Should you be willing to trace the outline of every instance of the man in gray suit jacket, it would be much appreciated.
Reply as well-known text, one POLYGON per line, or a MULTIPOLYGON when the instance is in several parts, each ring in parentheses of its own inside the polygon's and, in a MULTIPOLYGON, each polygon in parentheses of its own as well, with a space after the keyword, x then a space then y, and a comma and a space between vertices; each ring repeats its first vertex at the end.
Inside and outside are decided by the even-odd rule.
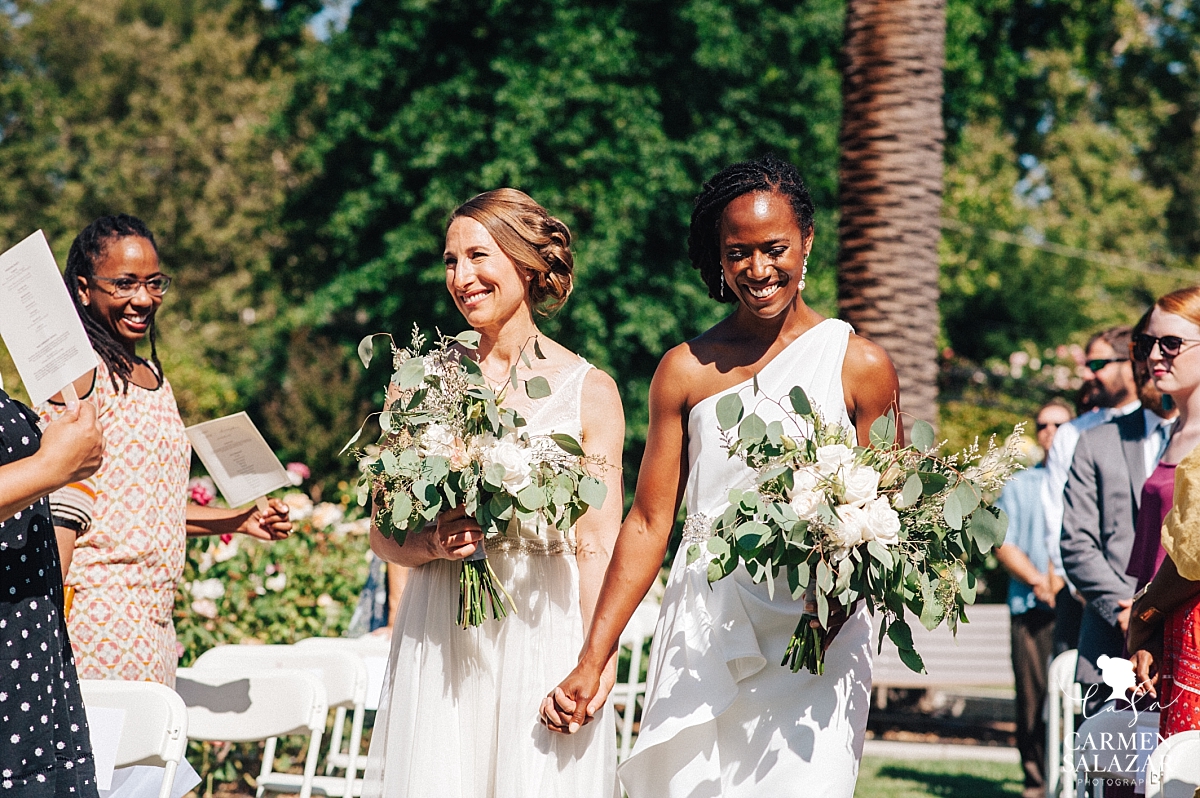
POLYGON ((1061 549, 1066 574, 1086 602, 1078 642, 1079 660, 1076 676, 1087 696, 1090 685, 1097 685, 1088 709, 1093 710, 1109 697, 1096 661, 1101 655, 1122 656, 1130 604, 1137 581, 1126 573, 1135 534, 1135 525, 1143 484, 1156 463, 1171 425, 1164 417, 1158 392, 1142 390, 1143 409, 1100 425, 1083 433, 1075 451, 1064 496, 1064 514, 1061 549))

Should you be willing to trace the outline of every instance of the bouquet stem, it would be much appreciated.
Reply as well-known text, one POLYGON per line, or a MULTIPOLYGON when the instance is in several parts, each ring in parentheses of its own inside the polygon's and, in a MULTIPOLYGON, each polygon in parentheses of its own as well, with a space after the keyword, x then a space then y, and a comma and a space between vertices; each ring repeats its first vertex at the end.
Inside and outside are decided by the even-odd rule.
POLYGON ((819 625, 815 627, 809 622, 817 620, 816 616, 806 613, 801 618, 785 652, 781 665, 789 666, 793 674, 805 667, 811 674, 820 675, 824 673, 824 663, 826 630, 819 625))
POLYGON ((487 559, 485 548, 482 541, 474 553, 463 560, 460 576, 460 600, 458 616, 458 623, 463 628, 482 625, 486 619, 488 606, 490 606, 492 618, 498 620, 507 616, 508 612, 505 606, 505 599, 512 605, 511 597, 499 582, 487 559))

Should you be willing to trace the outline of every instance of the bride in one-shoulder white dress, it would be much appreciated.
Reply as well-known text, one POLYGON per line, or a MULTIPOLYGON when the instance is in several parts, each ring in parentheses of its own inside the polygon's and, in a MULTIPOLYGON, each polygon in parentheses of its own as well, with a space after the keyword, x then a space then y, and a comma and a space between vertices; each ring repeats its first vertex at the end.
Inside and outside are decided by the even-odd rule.
POLYGON ((650 387, 650 424, 634 502, 622 526, 585 645, 575 668, 541 704, 550 728, 569 731, 583 723, 582 708, 603 692, 599 675, 624 626, 658 574, 682 493, 688 509, 683 538, 671 569, 653 643, 643 720, 634 752, 617 773, 630 798, 800 798, 851 798, 854 792, 871 688, 870 625, 866 608, 833 613, 824 674, 793 673, 780 662, 805 607, 792 597, 782 574, 772 596, 766 583, 754 585, 744 567, 710 585, 707 576, 710 523, 727 508, 730 489, 752 487, 754 474, 725 448, 715 413, 720 398, 734 392, 765 421, 784 418, 779 402, 798 384, 826 419, 847 426, 861 442, 875 419, 898 406, 898 380, 890 361, 881 348, 854 335, 847 323, 823 318, 804 304, 801 294, 814 233, 811 198, 794 166, 770 157, 730 166, 705 184, 692 219, 689 254, 715 300, 736 303, 733 313, 701 335, 667 352, 650 387))
POLYGON ((772 599, 765 583, 753 584, 743 565, 728 578, 708 584, 706 543, 713 519, 725 511, 729 489, 753 487, 753 474, 739 458, 731 458, 721 440, 714 407, 722 396, 738 392, 746 408, 769 422, 784 415, 774 401, 785 398, 792 387, 799 384, 822 414, 851 428, 842 393, 841 368, 851 328, 843 322, 827 319, 800 336, 757 373, 758 395, 750 382, 713 394, 693 407, 688 418, 688 469, 685 533, 670 573, 651 652, 646 705, 634 752, 619 768, 620 780, 631 796, 852 795, 861 751, 871 686, 870 624, 865 606, 848 620, 827 650, 825 674, 794 673, 779 664, 804 607, 793 598, 781 573, 772 599), (688 564, 688 549, 695 542, 704 555, 688 564))

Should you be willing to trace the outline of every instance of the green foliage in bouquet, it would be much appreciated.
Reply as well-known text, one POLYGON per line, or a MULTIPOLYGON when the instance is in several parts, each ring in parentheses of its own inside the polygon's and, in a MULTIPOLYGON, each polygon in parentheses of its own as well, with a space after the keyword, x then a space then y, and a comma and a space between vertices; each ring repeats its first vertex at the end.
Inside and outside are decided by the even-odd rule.
MULTIPOLYGON (((478 347, 479 335, 471 330, 452 337, 442 335, 427 354, 425 336, 414 327, 411 345, 401 350, 392 342, 394 370, 385 407, 378 415, 382 434, 376 446, 360 451, 358 495, 360 505, 374 499, 379 532, 403 544, 407 535, 434 521, 440 512, 461 506, 480 524, 486 538, 504 534, 511 524, 545 525, 566 531, 591 507, 599 507, 606 498, 606 486, 588 470, 604 463, 585 454, 578 441, 566 434, 530 437, 523 429, 527 423, 517 411, 500 405, 509 390, 522 389, 530 399, 543 399, 552 393, 548 381, 539 375, 522 381, 514 364, 506 384, 493 391, 470 353, 478 347)), ((481 547, 464 562, 459 621, 464 627, 481 625, 489 605, 494 619, 506 616, 502 592, 481 547)), ((366 337, 359 345, 359 356, 369 367, 375 335, 366 337)), ((532 348, 536 358, 545 359, 535 338, 532 348)), ((532 363, 523 348, 520 359, 527 369, 532 363)), ((349 449, 362 435, 362 429, 345 448, 349 449)))
MULTIPOLYGON (((727 577, 743 562, 754 582, 765 582, 773 598, 776 578, 782 571, 793 599, 805 601, 805 609, 782 663, 817 674, 823 671, 825 638, 832 604, 848 608, 861 599, 884 616, 879 645, 887 635, 910 670, 925 672, 904 613, 910 610, 930 631, 945 621, 954 632, 977 593, 976 573, 984 567, 989 550, 1003 543, 1008 518, 988 501, 1018 467, 1017 429, 1002 448, 991 442, 980 460, 977 445, 949 458, 938 457, 933 428, 922 420, 915 423, 910 446, 896 444, 896 419, 891 412, 872 424, 869 447, 857 446, 850 430, 824 420, 798 386, 788 395, 790 410, 777 402, 791 428, 808 434, 787 436, 783 420, 767 422, 754 413, 746 415, 742 399, 734 393, 720 399, 715 412, 731 457, 740 457, 757 475, 754 489, 730 491, 728 508, 713 524, 708 572, 710 582, 727 577)), ((695 544, 687 555, 692 562, 703 554, 695 544)))

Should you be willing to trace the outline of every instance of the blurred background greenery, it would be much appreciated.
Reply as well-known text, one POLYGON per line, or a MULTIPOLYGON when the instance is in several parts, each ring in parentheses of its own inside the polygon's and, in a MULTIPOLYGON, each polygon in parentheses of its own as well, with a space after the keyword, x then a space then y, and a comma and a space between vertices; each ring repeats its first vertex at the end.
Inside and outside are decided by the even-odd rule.
MULTIPOLYGON (((73 235, 100 213, 129 212, 144 217, 158 237, 165 269, 177 280, 160 314, 163 358, 188 423, 246 408, 285 458, 311 465, 318 496, 353 470, 335 454, 382 392, 384 373, 360 369, 352 347, 367 332, 462 324, 442 287, 441 238, 448 211, 474 193, 505 184, 523 188, 570 224, 578 244, 578 290, 546 330, 619 378, 629 420, 628 474, 635 474, 646 427, 645 388, 661 353, 721 318, 685 258, 690 203, 704 178, 732 160, 772 150, 800 165, 820 211, 807 299, 826 315, 836 313, 837 141, 841 107, 842 0, 358 0, 1 0, 0 5, 0 248, 42 227, 62 264, 73 235)), ((1136 319, 1158 293, 1193 282, 1200 248, 1200 171, 1196 135, 1200 118, 1200 20, 1185 4, 1163 0, 949 0, 944 115, 947 136, 942 240, 941 429, 953 447, 1023 419, 1048 395, 1073 391, 1075 345, 1099 326, 1136 319)), ((0 370, 11 389, 18 381, 5 355, 0 370)))

